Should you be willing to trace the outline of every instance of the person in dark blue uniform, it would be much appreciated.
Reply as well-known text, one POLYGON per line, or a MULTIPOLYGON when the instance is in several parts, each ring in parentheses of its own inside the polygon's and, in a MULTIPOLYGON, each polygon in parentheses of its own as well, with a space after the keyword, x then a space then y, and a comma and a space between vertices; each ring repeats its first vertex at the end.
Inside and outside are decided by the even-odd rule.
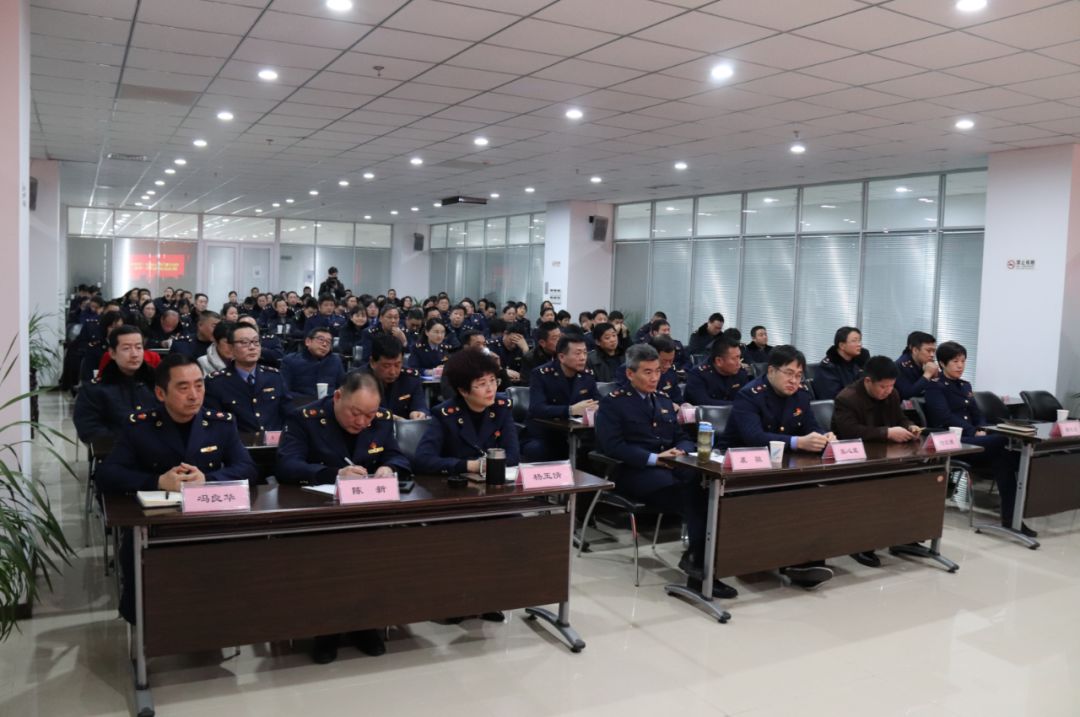
POLYGON ((659 320, 667 320, 666 312, 660 311, 656 311, 648 322, 643 325, 636 330, 633 336, 634 343, 643 343, 647 342, 653 332, 653 323, 659 320))
POLYGON ((345 373, 343 365, 339 356, 331 352, 332 336, 328 328, 316 327, 308 332, 303 350, 286 355, 282 362, 281 373, 290 392, 300 396, 317 396, 317 383, 328 383, 328 395, 341 383, 345 373))
POLYGON ((677 372, 685 372, 693 367, 693 361, 681 342, 673 337, 672 338, 670 323, 665 319, 659 319, 653 322, 651 330, 650 337, 664 336, 670 339, 673 343, 675 347, 675 354, 674 366, 677 372))
POLYGON ((291 399, 283 378, 277 369, 259 364, 261 345, 259 333, 253 324, 240 323, 231 327, 227 339, 232 350, 233 358, 224 369, 210 374, 205 383, 207 407, 221 411, 228 411, 234 415, 239 431, 251 433, 282 430, 291 399))
POLYGON ((813 380, 814 393, 817 400, 832 400, 844 388, 859 378, 862 368, 870 357, 869 351, 862 347, 861 331, 854 327, 846 326, 838 329, 834 336, 834 344, 828 350, 818 368, 813 380))
POLYGON ((214 329, 221 320, 220 315, 215 312, 207 310, 199 314, 194 335, 189 334, 173 342, 170 349, 171 353, 178 353, 197 359, 205 355, 214 341, 213 336, 214 329))
POLYGON ((751 328, 750 334, 751 340, 745 347, 744 352, 744 358, 751 363, 767 363, 769 355, 773 347, 768 344, 768 335, 766 327, 758 325, 751 328))
MULTIPOLYGON (((647 344, 655 349, 659 357, 661 376, 658 385, 657 390, 664 393, 675 403, 676 407, 681 407, 685 400, 683 390, 680 386, 680 378, 674 366, 676 353, 674 341, 667 336, 657 335, 649 340, 647 344)), ((624 388, 630 385, 630 381, 625 364, 621 364, 616 372, 616 381, 620 387, 624 388)), ((693 405, 686 401, 685 405, 693 405)))
MULTIPOLYGON (((181 354, 169 354, 155 370, 155 395, 162 406, 131 414, 126 427, 119 432, 117 443, 93 478, 101 491, 107 493, 124 493, 159 490, 177 492, 185 482, 196 484, 212 481, 256 480, 257 468, 241 441, 231 414, 205 409, 203 372, 194 359, 181 354)), ((133 548, 130 531, 125 531, 121 547, 121 558, 124 578, 120 602, 120 614, 134 624, 133 548)))
MULTIPOLYGON (((776 346, 771 352, 766 375, 754 379, 738 392, 734 401, 731 415, 719 442, 722 448, 768 446, 771 441, 782 441, 792 450, 820 453, 835 436, 818 425, 811 408, 809 391, 802 384, 806 364, 804 355, 792 345, 776 346)), ((833 572, 822 560, 781 569, 794 584, 810 589, 833 577, 833 572)))
POLYGON ((513 381, 522 381, 522 367, 525 355, 529 350, 528 345, 521 333, 515 330, 515 326, 507 325, 504 319, 496 318, 488 322, 491 333, 487 343, 488 348, 499 357, 502 366, 513 381))
POLYGON ((751 376, 741 364, 741 348, 737 342, 722 335, 713 342, 708 361, 690 370, 687 375, 685 393, 686 402, 696 406, 717 406, 731 404, 739 390, 751 381, 751 376))
POLYGON ((624 352, 620 350, 618 332, 615 326, 607 321, 593 325, 592 331, 595 347, 588 353, 588 365, 593 372, 598 382, 607 382, 616 381, 621 378, 620 372, 624 359, 624 352))
POLYGON ((402 419, 422 419, 428 417, 429 409, 425 390, 419 373, 416 369, 403 368, 403 348, 399 340, 392 335, 380 332, 373 340, 367 365, 359 370, 374 376, 377 381, 381 397, 380 402, 381 407, 388 410, 396 417, 402 419))
POLYGON ((273 300, 272 310, 267 312, 259 323, 267 331, 283 339, 293 334, 295 329, 295 317, 289 307, 286 299, 279 297, 273 300))
MULTIPOLYGON (((340 331, 339 336, 338 352, 347 358, 356 357, 356 349, 364 347, 364 337, 369 329, 365 310, 361 306, 355 305, 349 311, 346 322, 340 331)), ((367 355, 361 352, 361 356, 367 355)))
MULTIPOLYGON (((660 458, 675 457, 694 450, 694 445, 683 434, 677 420, 677 406, 662 392, 657 390, 662 375, 658 353, 652 346, 639 344, 628 348, 626 368, 630 386, 613 391, 601 399, 596 419, 597 445, 605 454, 622 462, 615 473, 615 483, 620 493, 653 506, 662 512, 681 515, 686 522, 689 535, 689 548, 679 566, 689 574, 688 588, 702 591, 702 569, 704 563, 707 497, 694 470, 681 468, 671 469, 658 462, 660 458)), ((710 587, 713 597, 732 598, 738 596, 735 589, 717 580, 710 587)))
POLYGON ((445 326, 446 330, 446 335, 445 342, 451 346, 456 350, 462 346, 461 336, 465 331, 472 330, 472 327, 466 323, 466 308, 460 304, 452 308, 446 318, 447 322, 445 326))
POLYGON ((113 330, 108 339, 109 351, 112 358, 96 379, 83 385, 76 399, 73 419, 78 436, 84 442, 113 435, 127 425, 131 414, 155 408, 158 402, 154 394, 154 371, 144 360, 142 333, 134 326, 124 325, 113 330))
POLYGON ((98 322, 91 324, 96 335, 86 342, 85 349, 79 369, 79 379, 85 384, 94 378, 94 371, 98 370, 103 356, 108 349, 108 339, 111 332, 124 325, 124 319, 119 311, 107 311, 101 315, 98 322))
POLYGON ((368 328, 361 333, 361 345, 363 349, 363 357, 370 357, 372 353, 372 341, 380 336, 390 336, 399 342, 399 346, 404 347, 407 343, 407 338, 400 326, 400 311, 395 305, 387 303, 380 310, 378 325, 368 328))
POLYGON ((180 322, 180 317, 177 310, 167 306, 155 318, 146 334, 146 343, 148 348, 170 348, 172 343, 184 335, 180 322))
POLYGON ((902 400, 923 396, 931 380, 938 376, 940 368, 935 357, 937 347, 936 338, 927 332, 916 331, 909 334, 905 351, 896 360, 899 375, 896 382, 896 388, 902 400))
MULTIPOLYGON (((381 408, 378 386, 373 376, 351 371, 332 395, 308 405, 287 419, 278 450, 276 474, 280 483, 310 485, 334 483, 339 475, 346 477, 403 475, 411 473, 409 462, 399 449, 394 434, 392 413, 381 408)), ((336 659, 340 635, 316 636, 311 657, 317 664, 326 664, 336 659)), ((377 629, 370 629, 349 633, 360 650, 372 656, 384 654, 385 647, 377 629)))
MULTIPOLYGON (((1019 467, 1019 452, 1007 450, 1007 438, 999 434, 988 434, 983 428, 988 424, 974 397, 972 384, 962 379, 967 357, 966 349, 960 343, 948 341, 937 346, 936 357, 941 369, 940 375, 929 381, 925 394, 926 419, 929 427, 940 429, 952 427, 962 427, 963 442, 980 446, 984 449, 982 453, 964 459, 976 470, 990 475, 996 482, 1001 497, 1001 522, 1005 528, 1011 527, 1017 487, 1017 471, 1019 467)), ((1022 523, 1021 532, 1029 537, 1037 537, 1037 532, 1022 523)))
POLYGON ((256 319, 251 316, 241 316, 236 325, 251 326, 259 333, 261 349, 258 361, 260 365, 278 369, 284 357, 285 351, 283 343, 280 337, 266 329, 260 330, 256 319))
POLYGON ((309 332, 314 328, 326 328, 333 336, 337 336, 346 322, 346 318, 335 313, 336 301, 332 294, 323 294, 318 301, 318 313, 307 320, 304 325, 305 332, 309 332))
MULTIPOLYGON (((523 384, 530 385, 535 369, 554 361, 556 349, 562 337, 561 329, 556 322, 546 322, 539 325, 536 332, 537 338, 534 347, 524 355, 521 366, 521 380, 523 384)), ((525 326, 519 322, 515 327, 522 331, 526 330, 525 326)))
MULTIPOLYGON (((586 367, 587 355, 585 343, 579 336, 562 336, 556 346, 556 355, 554 360, 533 370, 529 383, 530 395, 528 415, 530 419, 570 418, 584 415, 585 411, 598 405, 599 395, 593 373, 586 367)), ((530 436, 521 450, 528 461, 539 461, 565 459, 569 456, 567 435, 555 429, 549 429, 532 420, 528 430, 530 436)))
POLYGON ((445 363, 453 347, 445 342, 446 330, 441 320, 432 318, 426 321, 424 331, 424 340, 412 347, 408 362, 408 367, 421 371, 429 371, 445 363))

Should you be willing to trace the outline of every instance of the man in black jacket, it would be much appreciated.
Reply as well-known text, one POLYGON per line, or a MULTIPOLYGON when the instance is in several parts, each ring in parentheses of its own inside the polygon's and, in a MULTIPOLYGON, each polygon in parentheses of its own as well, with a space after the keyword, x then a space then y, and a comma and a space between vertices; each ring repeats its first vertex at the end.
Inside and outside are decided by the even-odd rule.
POLYGON ((144 362, 143 338, 138 328, 130 325, 124 325, 112 331, 108 340, 109 352, 112 359, 94 380, 86 384, 79 393, 76 401, 73 418, 78 436, 84 442, 107 436, 114 435, 128 423, 131 414, 151 409, 158 404, 153 392, 154 380, 154 370, 144 362))

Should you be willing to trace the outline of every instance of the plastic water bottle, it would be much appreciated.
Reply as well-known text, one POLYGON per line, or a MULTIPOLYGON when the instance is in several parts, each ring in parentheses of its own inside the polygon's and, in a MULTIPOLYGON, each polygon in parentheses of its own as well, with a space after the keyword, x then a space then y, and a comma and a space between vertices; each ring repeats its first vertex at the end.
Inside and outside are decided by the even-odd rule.
POLYGON ((708 462, 711 458, 714 439, 714 431, 711 422, 702 421, 698 423, 697 442, 697 457, 699 462, 708 462))

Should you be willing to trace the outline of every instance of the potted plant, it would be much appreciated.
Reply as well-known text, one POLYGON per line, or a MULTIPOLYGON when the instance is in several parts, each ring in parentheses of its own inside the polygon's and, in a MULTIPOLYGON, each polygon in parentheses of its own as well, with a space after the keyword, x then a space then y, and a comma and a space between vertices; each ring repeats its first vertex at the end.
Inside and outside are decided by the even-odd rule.
MULTIPOLYGON (((56 450, 57 442, 72 441, 54 429, 32 421, 16 420, 0 426, 0 641, 5 640, 21 617, 27 616, 38 595, 38 579, 42 578, 51 589, 51 576, 58 571, 58 561, 69 562, 73 552, 54 514, 44 485, 37 476, 23 471, 18 449, 27 441, 11 436, 22 426, 27 425, 38 431, 38 436, 45 441, 44 448, 58 460, 64 470, 75 476, 70 466, 56 450)), ((6 380, 14 367, 17 344, 13 339, 5 355, 0 383, 6 380)), ((34 397, 37 392, 31 391, 10 398, 0 406, 0 411, 34 397)))
MULTIPOLYGON (((28 351, 30 370, 30 420, 35 425, 39 419, 39 411, 37 390, 39 385, 39 376, 46 376, 55 377, 55 369, 60 359, 60 353, 54 344, 52 333, 46 322, 53 314, 40 314, 36 312, 31 315, 28 327, 28 351)), ((37 427, 33 426, 31 436, 37 427)), ((53 386, 49 385, 46 390, 53 386)))

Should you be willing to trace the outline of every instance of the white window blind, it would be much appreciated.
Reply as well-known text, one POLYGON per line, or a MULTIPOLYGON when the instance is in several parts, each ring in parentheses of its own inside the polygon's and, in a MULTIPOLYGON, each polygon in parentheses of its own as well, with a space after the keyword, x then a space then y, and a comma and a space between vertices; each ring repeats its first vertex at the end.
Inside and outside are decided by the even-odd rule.
POLYGON ((907 335, 914 330, 931 331, 933 327, 934 309, 934 294, 937 260, 937 234, 933 232, 913 235, 870 235, 866 237, 862 299, 862 313, 859 325, 863 334, 863 344, 871 353, 898 356, 905 347, 907 335))
POLYGON ((796 317, 794 327, 794 341, 811 362, 819 361, 832 343, 836 328, 847 325, 855 325, 858 306, 859 264, 859 242, 857 236, 800 237, 798 255, 796 317))
MULTIPOLYGON (((507 258, 505 249, 492 249, 486 252, 486 266, 484 274, 484 283, 483 296, 490 301, 494 301, 501 306, 506 300, 506 284, 507 258)), ((489 227, 489 237, 491 231, 489 227)))
POLYGON ((745 240, 744 257, 744 269, 738 326, 748 333, 751 326, 760 325, 767 327, 772 345, 789 343, 791 339, 795 264, 795 238, 754 238, 745 240))
POLYGON ((983 232, 974 233, 946 233, 942 239, 941 273, 936 327, 938 342, 957 341, 967 349, 968 357, 964 378, 975 384, 983 244, 983 232))
POLYGON ((731 325, 736 325, 739 291, 740 253, 740 241, 736 239, 716 240, 698 240, 693 243, 693 248, 691 306, 691 332, 706 321, 711 313, 720 312, 731 325))
POLYGON ((614 300, 613 308, 620 310, 624 313, 626 324, 634 330, 650 317, 646 313, 646 298, 649 276, 649 243, 626 243, 615 245, 615 271, 613 292, 614 300))
POLYGON ((389 288, 390 266, 390 249, 368 249, 356 248, 355 253, 355 267, 358 283, 356 287, 352 287, 355 294, 365 291, 374 295, 383 294, 389 288))
MULTIPOLYGON (((530 267, 526 302, 531 312, 535 312, 534 315, 538 314, 540 304, 543 299, 543 277, 545 254, 545 247, 543 243, 531 245, 529 255, 530 267)), ((534 240, 542 241, 544 236, 541 230, 539 240, 534 232, 534 240)))
POLYGON ((484 265, 485 251, 466 251, 466 257, 464 283, 459 288, 459 292, 455 294, 455 300, 469 296, 475 302, 482 290, 482 279, 484 271, 484 265))
POLYGON ((432 252, 430 258, 430 272, 429 293, 435 295, 440 291, 446 290, 447 284, 447 273, 448 253, 444 251, 432 252))
POLYGON ((666 241, 654 243, 651 264, 651 301, 652 311, 663 311, 667 316, 674 337, 685 342, 689 333, 689 303, 687 299, 687 289, 690 285, 690 268, 691 246, 689 241, 666 241))
POLYGON ((530 278, 531 261, 530 256, 530 246, 513 246, 507 249, 507 287, 505 300, 525 301, 531 305, 528 295, 528 289, 530 278))

